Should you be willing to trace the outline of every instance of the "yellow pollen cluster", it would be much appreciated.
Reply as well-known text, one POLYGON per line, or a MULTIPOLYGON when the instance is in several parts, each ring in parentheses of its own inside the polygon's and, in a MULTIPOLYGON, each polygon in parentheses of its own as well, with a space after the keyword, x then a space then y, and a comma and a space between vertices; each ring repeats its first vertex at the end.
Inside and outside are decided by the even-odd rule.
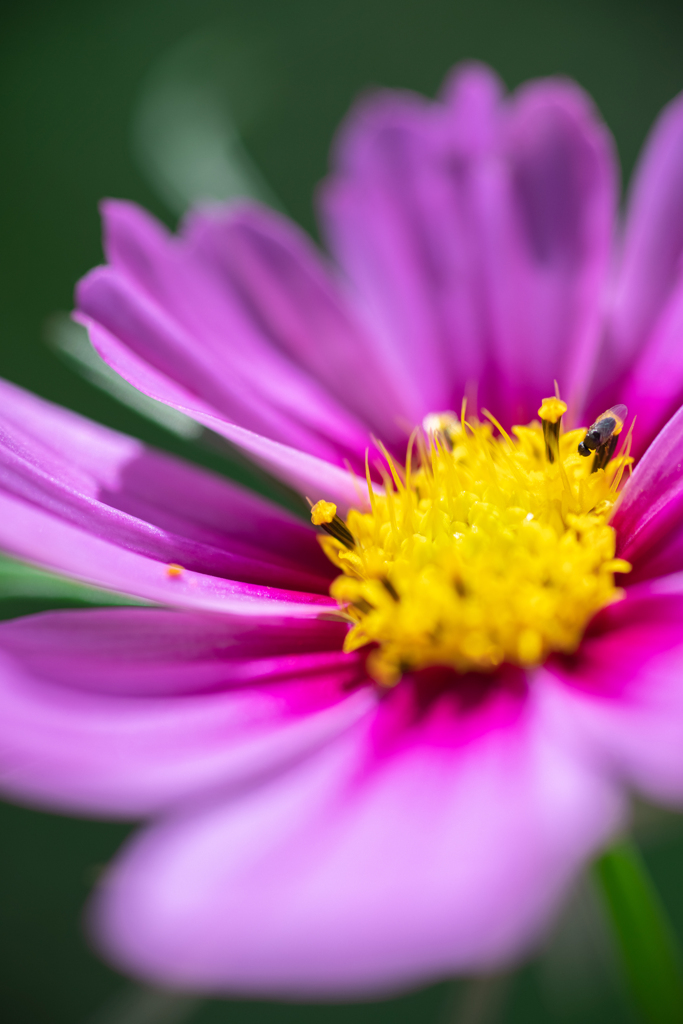
POLYGON ((562 400, 555 396, 543 399, 541 406, 538 411, 538 415, 542 421, 554 424, 558 423, 567 410, 567 405, 562 400))
POLYGON ((337 506, 333 503, 322 500, 313 505, 311 511, 311 520, 313 524, 318 526, 326 524, 330 524, 333 520, 337 512, 337 506))
POLYGON ((342 571, 329 590, 353 623, 345 641, 346 652, 374 643, 368 658, 368 669, 377 682, 391 687, 407 670, 444 665, 459 671, 489 671, 504 662, 527 666, 538 664, 552 651, 571 653, 577 648, 587 623, 597 610, 622 597, 613 575, 629 571, 630 564, 615 558, 615 532, 608 522, 625 468, 630 464, 628 439, 621 453, 603 468, 591 473, 593 460, 582 458, 576 450, 586 431, 559 432, 565 405, 558 399, 546 399, 539 411, 543 421, 513 428, 511 437, 486 413, 490 423, 443 415, 411 438, 405 467, 399 467, 383 449, 384 494, 374 493, 368 473, 370 512, 352 510, 344 523, 330 504, 316 508, 318 522, 335 518, 343 532, 318 538, 328 556, 342 571))

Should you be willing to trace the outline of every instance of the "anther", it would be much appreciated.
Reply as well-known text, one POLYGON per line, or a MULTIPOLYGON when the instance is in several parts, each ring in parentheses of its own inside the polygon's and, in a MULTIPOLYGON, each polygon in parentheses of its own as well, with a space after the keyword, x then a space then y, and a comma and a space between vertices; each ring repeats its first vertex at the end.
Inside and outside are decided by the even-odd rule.
POLYGON ((349 549, 353 549, 355 545, 354 537, 344 522, 337 514, 337 506, 331 502, 321 500, 311 506, 311 520, 314 525, 319 526, 349 549))
POLYGON ((562 417, 567 410, 567 404, 557 397, 553 396, 549 398, 544 398, 538 412, 539 417, 542 423, 546 454, 547 459, 552 464, 555 460, 555 455, 559 450, 559 440, 562 417))

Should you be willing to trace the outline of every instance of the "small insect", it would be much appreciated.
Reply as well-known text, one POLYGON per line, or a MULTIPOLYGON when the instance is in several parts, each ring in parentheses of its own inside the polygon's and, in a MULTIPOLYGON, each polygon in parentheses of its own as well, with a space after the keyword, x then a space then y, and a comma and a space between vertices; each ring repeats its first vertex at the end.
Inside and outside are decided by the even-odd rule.
POLYGON ((578 452, 585 458, 595 452, 595 457, 592 472, 604 468, 613 456, 617 445, 618 437, 622 430, 628 413, 627 406, 620 404, 607 410, 589 427, 583 440, 578 446, 578 452))

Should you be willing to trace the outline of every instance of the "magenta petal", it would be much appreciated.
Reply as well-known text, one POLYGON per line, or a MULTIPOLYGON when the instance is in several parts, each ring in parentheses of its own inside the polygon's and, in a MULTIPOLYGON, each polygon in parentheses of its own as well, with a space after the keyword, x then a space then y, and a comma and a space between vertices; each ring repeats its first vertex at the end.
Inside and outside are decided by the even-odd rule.
POLYGON ((55 612, 0 624, 0 786, 6 794, 43 805, 102 814, 143 815, 210 790, 242 785, 313 751, 363 716, 375 701, 371 689, 355 687, 363 678, 362 659, 341 653, 339 624, 256 620, 251 623, 218 616, 181 613, 150 609, 109 609, 93 611, 55 612))
POLYGON ((97 898, 94 921, 100 944, 119 967, 157 983, 218 992, 342 998, 383 994, 454 973, 492 969, 524 951, 545 923, 579 864, 607 837, 619 818, 619 804, 612 791, 563 752, 534 709, 527 705, 510 725, 481 733, 471 742, 430 738, 431 730, 416 725, 411 742, 384 756, 371 756, 374 730, 362 723, 318 756, 245 799, 223 803, 153 828, 132 843, 109 874, 97 898))
POLYGON ((268 471, 314 501, 321 499, 332 500, 344 511, 353 506, 367 505, 367 488, 348 471, 323 459, 275 441, 220 418, 209 406, 190 391, 147 363, 96 323, 84 317, 78 317, 88 329, 91 341, 103 359, 127 381, 144 393, 181 411, 237 445, 268 471))
POLYGON ((683 806, 683 594, 640 594, 634 592, 627 599, 604 610, 596 617, 576 656, 571 659, 553 659, 548 666, 548 678, 554 678, 556 685, 544 686, 549 717, 557 720, 582 746, 582 757, 597 771, 636 788, 650 798, 683 806))
POLYGON ((624 488, 611 522, 617 533, 617 554, 633 563, 634 571, 628 578, 630 583, 683 570, 683 476, 680 471, 683 458, 683 410, 679 410, 665 426, 640 460, 624 488))
POLYGON ((681 257, 683 253, 683 192, 681 188, 683 177, 683 94, 671 102, 660 115, 651 132, 636 171, 629 201, 622 262, 614 300, 610 332, 611 342, 607 365, 616 373, 626 368, 641 347, 646 345, 648 337, 675 289, 681 286, 681 257))

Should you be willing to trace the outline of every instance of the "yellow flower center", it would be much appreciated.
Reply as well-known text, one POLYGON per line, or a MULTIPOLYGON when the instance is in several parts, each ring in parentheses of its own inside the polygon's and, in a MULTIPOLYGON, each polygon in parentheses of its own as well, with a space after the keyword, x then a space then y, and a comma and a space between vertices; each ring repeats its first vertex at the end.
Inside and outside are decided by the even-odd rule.
POLYGON ((551 651, 570 653, 576 650, 588 621, 598 610, 623 596, 613 576, 630 570, 630 564, 615 558, 615 531, 608 523, 629 458, 630 434, 616 459, 583 459, 577 450, 586 430, 561 431, 561 418, 567 406, 558 398, 545 399, 538 413, 542 421, 514 427, 509 436, 488 412, 484 422, 449 413, 427 417, 424 432, 415 432, 408 446, 406 466, 401 468, 382 447, 384 493, 376 493, 367 474, 370 511, 351 510, 344 522, 331 502, 318 502, 312 509, 312 520, 327 531, 319 538, 329 559, 342 570, 329 589, 352 623, 343 648, 348 652, 373 643, 367 670, 379 684, 392 686, 405 671, 444 665, 460 672, 489 671, 504 662, 525 666, 541 663, 551 651))

